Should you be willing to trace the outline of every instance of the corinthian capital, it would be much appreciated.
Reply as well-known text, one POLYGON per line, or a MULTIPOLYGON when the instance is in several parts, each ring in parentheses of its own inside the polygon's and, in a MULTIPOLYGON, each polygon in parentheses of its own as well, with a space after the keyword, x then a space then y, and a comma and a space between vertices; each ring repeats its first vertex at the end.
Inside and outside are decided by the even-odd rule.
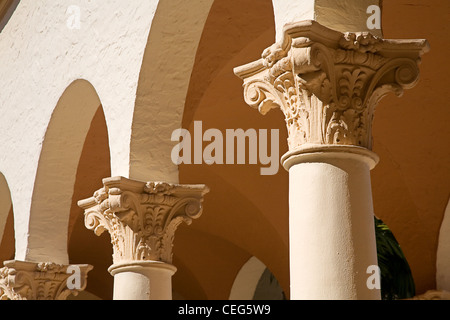
POLYGON ((37 263, 14 261, 7 261, 4 268, 0 269, 0 300, 65 300, 71 294, 76 295, 85 289, 87 284, 87 275, 93 266, 85 265, 77 265, 72 272, 69 266, 51 263, 37 263), (71 277, 76 277, 75 281, 72 281, 71 277))
POLYGON ((120 177, 104 179, 104 187, 96 192, 92 198, 78 202, 79 206, 85 210, 85 224, 88 229, 93 230, 99 237, 105 230, 109 232, 113 246, 113 256, 114 264, 130 262, 147 261, 158 261, 168 263, 172 263, 172 250, 175 232, 178 226, 183 222, 190 224, 202 215, 202 208, 203 197, 209 190, 205 185, 181 185, 158 182, 139 182, 120 177))
POLYGON ((386 40, 367 33, 341 33, 327 28, 314 21, 304 21, 286 25, 283 39, 264 51, 260 60, 234 69, 235 73, 244 80, 245 101, 252 107, 258 109, 263 115, 275 108, 281 109, 285 116, 289 136, 288 141, 290 152, 316 145, 342 145, 372 148, 371 128, 375 107, 383 96, 391 92, 401 97, 404 90, 411 88, 418 82, 420 57, 430 49, 426 40, 386 40))

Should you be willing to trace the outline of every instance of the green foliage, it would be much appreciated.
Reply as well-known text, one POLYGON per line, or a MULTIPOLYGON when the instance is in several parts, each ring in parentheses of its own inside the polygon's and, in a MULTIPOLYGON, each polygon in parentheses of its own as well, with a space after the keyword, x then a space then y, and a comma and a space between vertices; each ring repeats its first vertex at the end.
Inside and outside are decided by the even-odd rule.
POLYGON ((375 217, 376 238, 378 258, 378 262, 381 273, 381 292, 383 300, 393 300, 410 298, 415 296, 415 285, 409 265, 397 241, 388 226, 375 217))

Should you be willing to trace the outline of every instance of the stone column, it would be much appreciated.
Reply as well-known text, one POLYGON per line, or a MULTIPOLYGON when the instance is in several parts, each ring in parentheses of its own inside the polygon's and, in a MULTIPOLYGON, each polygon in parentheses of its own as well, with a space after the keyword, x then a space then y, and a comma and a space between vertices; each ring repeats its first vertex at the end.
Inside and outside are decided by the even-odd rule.
POLYGON ((92 270, 92 266, 86 265, 76 265, 70 266, 51 263, 38 263, 15 261, 5 261, 4 268, 0 269, 0 300, 66 300, 71 294, 76 295, 87 287, 87 273, 92 270))
POLYGON ((104 187, 95 193, 93 198, 78 202, 79 206, 85 210, 85 226, 100 236, 105 230, 110 233, 113 250, 113 264, 108 270, 114 277, 114 300, 172 300, 172 277, 176 270, 172 264, 172 250, 175 232, 178 226, 183 222, 188 224, 201 216, 203 197, 209 190, 205 185, 180 185, 157 182, 143 182, 117 177, 103 180, 104 187))
POLYGON ((420 57, 429 49, 426 40, 385 40, 368 33, 342 33, 327 28, 314 21, 305 21, 286 25, 282 40, 265 50, 260 60, 235 69, 235 73, 244 80, 245 102, 265 115, 272 109, 281 109, 286 117, 289 150, 282 158, 283 165, 289 171, 290 183, 290 253, 291 299, 380 299, 380 290, 367 288, 368 268, 377 264, 377 259, 370 177, 370 170, 376 166, 379 158, 372 151, 372 124, 375 107, 382 98, 391 91, 401 97, 404 89, 412 88, 418 82, 420 57))

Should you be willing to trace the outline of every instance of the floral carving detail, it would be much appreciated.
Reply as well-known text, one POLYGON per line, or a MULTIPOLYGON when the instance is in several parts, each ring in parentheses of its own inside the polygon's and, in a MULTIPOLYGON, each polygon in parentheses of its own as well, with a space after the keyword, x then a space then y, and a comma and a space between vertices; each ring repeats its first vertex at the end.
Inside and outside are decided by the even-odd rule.
POLYGON ((339 44, 343 49, 348 50, 352 50, 357 51, 363 53, 375 53, 379 51, 383 48, 383 39, 375 36, 370 33, 362 33, 358 34, 352 33, 345 33, 341 38, 339 44))
POLYGON ((161 182, 148 182, 143 190, 147 193, 151 194, 170 195, 175 186, 167 183, 161 182))
POLYGON ((92 270, 92 266, 86 265, 82 265, 78 266, 81 272, 80 276, 81 284, 81 288, 69 288, 67 284, 71 274, 67 272, 68 266, 51 263, 34 263, 14 261, 7 261, 4 268, 0 269, 0 300, 65 300, 71 294, 75 295, 84 290, 87 284, 87 273, 92 270))
POLYGON ((244 80, 245 101, 252 107, 265 114, 272 109, 280 108, 285 116, 289 136, 288 142, 291 152, 306 144, 341 145, 359 146, 371 149, 372 145, 371 127, 375 107, 382 97, 391 92, 401 96, 404 90, 412 87, 418 82, 420 56, 428 50, 428 44, 425 40, 397 41, 378 38, 369 33, 356 34, 352 33, 343 34, 326 28, 315 22, 303 22, 289 26, 286 30, 282 41, 265 50, 259 61, 235 69, 235 73, 244 80))
POLYGON ((108 195, 105 189, 103 188, 94 193, 94 197, 97 203, 99 204, 101 203, 108 198, 108 195))
POLYGON ((115 186, 106 185, 94 194, 101 194, 105 192, 108 196, 101 203, 97 203, 94 196, 94 201, 88 201, 86 205, 79 205, 85 209, 85 224, 87 228, 94 231, 97 235, 101 235, 104 231, 108 231, 111 237, 111 242, 113 246, 113 257, 114 263, 134 261, 159 261, 171 263, 172 259, 172 251, 174 235, 177 228, 182 222, 189 224, 202 214, 203 195, 208 192, 207 186, 187 186, 156 182, 142 183, 142 191, 129 190, 126 183, 131 181, 124 179, 115 186))

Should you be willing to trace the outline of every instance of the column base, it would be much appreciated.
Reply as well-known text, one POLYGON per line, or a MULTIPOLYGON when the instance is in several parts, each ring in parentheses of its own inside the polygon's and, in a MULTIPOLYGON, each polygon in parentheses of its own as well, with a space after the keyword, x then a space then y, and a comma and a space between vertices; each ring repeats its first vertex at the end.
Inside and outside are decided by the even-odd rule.
POLYGON ((172 300, 172 277, 178 269, 174 265, 156 261, 137 261, 135 262, 122 263, 112 265, 108 270, 114 277, 114 300, 172 300))

